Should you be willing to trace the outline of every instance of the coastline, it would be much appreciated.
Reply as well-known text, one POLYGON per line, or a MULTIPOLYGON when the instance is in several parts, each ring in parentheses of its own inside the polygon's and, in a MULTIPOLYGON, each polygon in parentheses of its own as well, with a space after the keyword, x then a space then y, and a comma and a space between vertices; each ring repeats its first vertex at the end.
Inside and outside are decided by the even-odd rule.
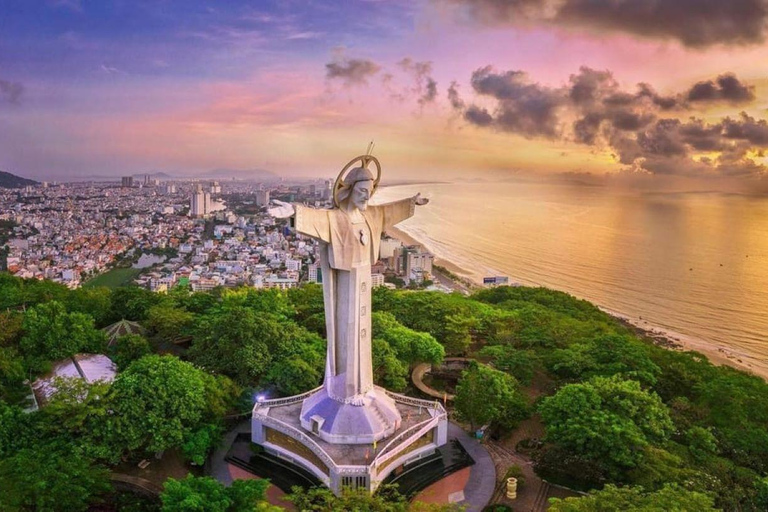
POLYGON ((737 352, 731 348, 718 345, 696 337, 651 325, 641 319, 636 319, 602 306, 597 305, 599 308, 633 331, 639 336, 658 346, 672 350, 683 351, 694 351, 703 355, 713 364, 717 366, 725 365, 759 377, 768 381, 768 362, 759 361, 753 356, 737 352))
MULTIPOLYGON (((472 289, 481 287, 466 270, 453 262, 435 255, 434 259, 434 263, 445 268, 454 274, 460 277, 464 282, 458 283, 465 286, 469 284, 472 289)), ((426 245, 398 227, 391 227, 386 230, 389 235, 400 240, 406 245, 418 245, 426 247, 426 245)))
MULTIPOLYGON (((768 361, 762 361, 751 355, 740 353, 729 347, 722 346, 693 336, 687 335, 653 325, 639 317, 636 318, 601 305, 596 304, 597 307, 633 331, 640 337, 658 346, 672 350, 683 351, 694 351, 700 353, 716 366, 725 365, 759 377, 768 381, 768 361)), ((475 280, 470 272, 453 262, 435 255, 434 262, 460 277, 462 281, 460 285, 472 284, 475 289, 482 288, 481 284, 475 280)), ((401 240, 406 245, 420 245, 428 248, 428 246, 400 228, 394 227, 388 230, 390 235, 401 240)))

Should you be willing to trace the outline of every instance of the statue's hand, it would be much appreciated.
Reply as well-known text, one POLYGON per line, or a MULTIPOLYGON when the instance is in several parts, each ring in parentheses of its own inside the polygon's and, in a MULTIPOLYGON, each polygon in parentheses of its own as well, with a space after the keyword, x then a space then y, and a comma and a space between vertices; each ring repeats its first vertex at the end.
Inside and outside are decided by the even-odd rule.
POLYGON ((429 198, 424 197, 423 198, 419 192, 415 197, 415 204, 420 206, 425 205, 429 202, 429 198))
POLYGON ((287 218, 293 216, 295 213, 295 209, 293 205, 279 200, 272 200, 277 206, 267 209, 268 214, 276 218, 287 218))

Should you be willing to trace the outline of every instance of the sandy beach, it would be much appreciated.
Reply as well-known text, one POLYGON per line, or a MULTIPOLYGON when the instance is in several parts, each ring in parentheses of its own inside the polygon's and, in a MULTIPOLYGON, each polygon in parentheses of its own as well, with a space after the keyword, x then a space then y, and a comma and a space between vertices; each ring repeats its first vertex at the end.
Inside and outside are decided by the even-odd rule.
MULTIPOLYGON (((725 365, 759 376, 768 382, 768 361, 760 359, 752 355, 741 352, 731 347, 716 344, 688 335, 651 325, 640 317, 633 317, 601 305, 597 305, 601 310, 615 318, 635 331, 638 336, 642 337, 655 344, 671 350, 688 351, 694 351, 702 354, 711 362, 716 365, 725 365)), ((464 285, 468 284, 480 289, 483 285, 477 281, 470 272, 451 261, 436 256, 434 262, 460 277, 464 285)), ((396 228, 389 228, 389 234, 408 245, 425 245, 403 230, 396 228)))

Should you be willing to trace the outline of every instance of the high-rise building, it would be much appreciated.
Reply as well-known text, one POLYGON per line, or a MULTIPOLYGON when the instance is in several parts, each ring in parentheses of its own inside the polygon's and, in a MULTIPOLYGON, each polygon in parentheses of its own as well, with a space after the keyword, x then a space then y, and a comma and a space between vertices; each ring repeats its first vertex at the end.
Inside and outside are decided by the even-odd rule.
POLYGON ((407 282, 413 279, 419 281, 424 274, 431 274, 434 257, 431 253, 423 250, 423 248, 417 245, 409 246, 403 248, 401 253, 397 259, 396 271, 402 275, 407 282))
POLYGON ((221 188, 220 184, 216 181, 212 181, 210 184, 210 193, 213 194, 220 194, 221 192, 221 188))
POLYGON ((133 178, 132 176, 128 176, 126 177, 122 177, 121 182, 121 186, 124 187, 133 187, 133 178))
POLYGON ((403 245, 401 241, 395 238, 382 238, 380 245, 380 251, 379 258, 386 263, 389 268, 395 269, 396 265, 395 259, 401 254, 403 245))
POLYGON ((270 199, 270 194, 269 190, 264 189, 256 190, 256 206, 263 207, 268 206, 270 199))
POLYGON ((176 192, 176 185, 172 184, 166 184, 165 187, 165 193, 169 195, 175 194, 176 192))
POLYGON ((203 191, 201 184, 196 184, 190 200, 190 211, 189 215, 192 217, 206 217, 211 211, 212 204, 211 202, 210 193, 203 191))

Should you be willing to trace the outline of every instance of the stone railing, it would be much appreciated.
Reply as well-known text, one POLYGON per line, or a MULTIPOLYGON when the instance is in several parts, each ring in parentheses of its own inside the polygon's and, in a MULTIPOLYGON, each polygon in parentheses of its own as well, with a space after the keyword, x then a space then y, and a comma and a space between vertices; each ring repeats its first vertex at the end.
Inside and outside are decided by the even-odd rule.
POLYGON ((410 444, 402 444, 403 439, 412 438, 417 439, 423 436, 430 430, 436 427, 442 418, 439 414, 429 419, 413 426, 399 434, 388 442, 374 460, 372 464, 373 468, 384 467, 391 460, 404 450, 409 448, 410 444))
POLYGON ((447 414, 442 404, 438 401, 433 401, 415 398, 400 394, 386 391, 386 394, 397 402, 402 404, 425 408, 429 410, 434 410, 437 412, 437 416, 442 416, 447 414))
POLYGON ((254 409, 264 407, 273 407, 292 404, 298 402, 300 402, 307 398, 316 392, 322 389, 322 385, 312 390, 306 392, 302 394, 289 397, 273 399, 255 402, 254 409))
POLYGON ((339 467, 325 450, 321 447, 308 435, 301 430, 275 418, 254 412, 254 414, 264 426, 274 429, 300 441, 330 468, 337 468, 339 467))

